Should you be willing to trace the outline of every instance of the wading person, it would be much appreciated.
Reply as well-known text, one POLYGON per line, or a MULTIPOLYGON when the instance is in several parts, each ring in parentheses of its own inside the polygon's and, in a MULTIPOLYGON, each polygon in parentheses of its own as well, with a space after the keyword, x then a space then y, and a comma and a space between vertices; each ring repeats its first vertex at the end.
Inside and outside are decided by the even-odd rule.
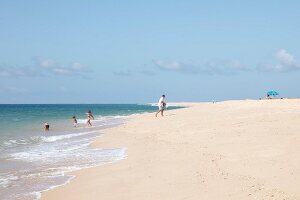
POLYGON ((91 119, 95 119, 94 118, 92 114, 92 113, 90 109, 86 114, 87 114, 87 126, 92 126, 91 121, 91 119))

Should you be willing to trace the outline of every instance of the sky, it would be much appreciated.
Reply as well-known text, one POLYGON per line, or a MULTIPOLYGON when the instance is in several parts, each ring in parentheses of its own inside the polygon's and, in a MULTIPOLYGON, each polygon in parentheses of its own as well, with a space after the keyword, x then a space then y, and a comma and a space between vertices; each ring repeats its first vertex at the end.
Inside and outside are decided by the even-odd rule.
POLYGON ((281 97, 300 97, 300 28, 299 24, 300 14, 300 1, 282 0, 223 1, 219 0, 195 1, 160 1, 156 0, 148 1, 111 1, 91 0, 40 1, 36 0, 18 1, 0 0, 0 103, 141 103, 156 102, 162 94, 166 94, 166 100, 170 102, 203 101, 219 101, 233 99, 256 99, 266 96, 266 91, 277 90, 281 97))

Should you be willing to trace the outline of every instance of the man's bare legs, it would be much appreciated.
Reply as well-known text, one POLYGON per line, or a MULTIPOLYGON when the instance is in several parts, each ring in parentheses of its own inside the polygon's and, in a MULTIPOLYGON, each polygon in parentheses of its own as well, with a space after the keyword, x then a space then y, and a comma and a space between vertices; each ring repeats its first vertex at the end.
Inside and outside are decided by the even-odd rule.
POLYGON ((164 109, 159 110, 156 114, 156 118, 157 116, 161 111, 161 115, 163 118, 163 115, 164 109))
POLYGON ((155 116, 157 117, 158 114, 161 110, 158 111, 158 112, 157 111, 155 116))

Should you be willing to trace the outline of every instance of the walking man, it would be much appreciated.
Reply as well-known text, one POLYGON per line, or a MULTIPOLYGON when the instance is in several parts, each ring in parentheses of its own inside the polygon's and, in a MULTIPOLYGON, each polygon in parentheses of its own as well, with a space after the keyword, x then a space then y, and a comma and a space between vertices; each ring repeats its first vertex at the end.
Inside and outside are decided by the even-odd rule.
POLYGON ((156 114, 156 118, 157 116, 160 112, 162 117, 163 115, 163 113, 166 108, 165 95, 162 95, 159 100, 158 105, 159 110, 158 111, 156 114))

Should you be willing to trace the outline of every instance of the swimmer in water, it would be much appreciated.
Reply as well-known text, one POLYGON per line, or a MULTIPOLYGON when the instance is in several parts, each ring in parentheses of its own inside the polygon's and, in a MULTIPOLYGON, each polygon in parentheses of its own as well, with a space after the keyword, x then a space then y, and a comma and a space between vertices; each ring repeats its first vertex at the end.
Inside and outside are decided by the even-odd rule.
POLYGON ((44 122, 44 129, 45 131, 49 131, 50 125, 46 122, 44 122))

